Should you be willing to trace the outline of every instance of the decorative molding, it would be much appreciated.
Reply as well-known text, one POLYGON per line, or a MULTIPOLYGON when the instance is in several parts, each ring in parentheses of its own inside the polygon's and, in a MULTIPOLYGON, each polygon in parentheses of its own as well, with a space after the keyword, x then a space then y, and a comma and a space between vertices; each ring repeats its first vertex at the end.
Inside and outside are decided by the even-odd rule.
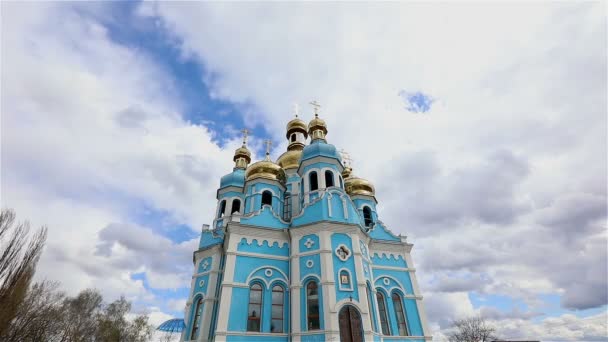
POLYGON ((335 254, 340 260, 344 262, 348 260, 352 255, 353 254, 351 250, 344 244, 339 244, 335 250, 335 254))

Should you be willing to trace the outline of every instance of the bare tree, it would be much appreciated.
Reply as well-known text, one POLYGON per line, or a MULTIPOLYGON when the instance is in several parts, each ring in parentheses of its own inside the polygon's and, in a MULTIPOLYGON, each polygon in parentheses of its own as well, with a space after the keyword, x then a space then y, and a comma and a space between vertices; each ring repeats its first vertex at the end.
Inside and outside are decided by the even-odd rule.
POLYGON ((0 302, 0 340, 5 335, 25 299, 32 278, 46 239, 47 230, 44 226, 36 232, 31 239, 28 238, 30 229, 29 222, 15 223, 16 216, 13 210, 3 208, 0 214, 0 302))
POLYGON ((148 322, 148 315, 140 315, 130 322, 125 317, 131 308, 131 303, 127 301, 124 297, 122 297, 106 306, 98 321, 97 337, 96 341, 111 342, 120 342, 124 341, 135 342, 144 342, 149 340, 152 335, 152 328, 148 322))
POLYGON ((447 336, 450 342, 487 342, 497 339, 494 335, 495 328, 487 324, 483 318, 479 317, 471 317, 469 318, 461 319, 454 322, 453 327, 457 330, 447 336))
POLYGON ((75 298, 66 298, 61 305, 61 337, 60 341, 65 342, 80 342, 93 341, 98 328, 98 320, 101 313, 103 298, 101 294, 96 290, 92 289, 85 289, 79 293, 75 298))

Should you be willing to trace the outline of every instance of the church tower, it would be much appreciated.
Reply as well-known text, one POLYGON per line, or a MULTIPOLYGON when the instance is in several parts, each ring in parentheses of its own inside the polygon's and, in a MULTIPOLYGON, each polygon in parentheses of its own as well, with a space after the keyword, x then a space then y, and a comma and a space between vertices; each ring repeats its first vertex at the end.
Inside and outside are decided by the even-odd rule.
POLYGON ((427 324, 410 252, 413 246, 402 236, 396 236, 378 218, 374 185, 366 179, 355 177, 348 162, 327 139, 328 127, 319 116, 317 103, 312 103, 315 108, 314 118, 307 124, 297 116, 287 124, 288 148, 274 163, 270 157, 268 144, 265 158, 252 164, 244 130, 243 145, 235 151, 233 171, 221 178, 217 196, 216 217, 211 228, 203 227, 198 250, 193 253, 194 268, 190 292, 185 311, 185 325, 181 341, 428 341, 432 339, 427 324))

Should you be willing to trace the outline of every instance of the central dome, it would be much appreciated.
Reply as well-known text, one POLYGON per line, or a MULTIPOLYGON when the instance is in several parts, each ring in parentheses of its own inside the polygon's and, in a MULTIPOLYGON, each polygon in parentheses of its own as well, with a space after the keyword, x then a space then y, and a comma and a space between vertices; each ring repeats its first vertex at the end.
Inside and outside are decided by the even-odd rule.
POLYGON ((249 181, 254 179, 261 178, 283 182, 285 181, 285 175, 283 169, 277 164, 271 161, 267 155, 264 160, 254 163, 247 168, 246 175, 246 180, 249 181))
POLYGON ((302 155, 302 150, 292 150, 284 153, 279 157, 277 161, 278 165, 285 169, 297 168, 299 165, 300 160, 302 155))

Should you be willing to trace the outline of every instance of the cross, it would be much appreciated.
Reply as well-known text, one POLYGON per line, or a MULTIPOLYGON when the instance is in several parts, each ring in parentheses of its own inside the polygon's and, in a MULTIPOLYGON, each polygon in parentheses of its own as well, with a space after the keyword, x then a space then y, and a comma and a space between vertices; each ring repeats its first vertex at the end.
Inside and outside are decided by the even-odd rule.
POLYGON ((272 141, 270 140, 264 140, 264 144, 266 145, 266 154, 269 155, 270 153, 270 147, 271 149, 272 141))
POLYGON ((318 111, 321 106, 320 107, 320 103, 319 105, 316 100, 309 103, 313 106, 314 110, 315 116, 318 116, 318 111))
POLYGON ((350 154, 343 149, 342 150, 341 148, 340 153, 342 157, 342 160, 345 165, 352 166, 352 161, 353 163, 352 157, 351 159, 350 154))
POLYGON ((298 117, 299 113, 299 105, 296 103, 294 103, 294 111, 295 117, 298 117))
POLYGON ((247 141, 247 139, 249 131, 249 130, 245 128, 240 131, 243 133, 243 145, 246 145, 247 141))

